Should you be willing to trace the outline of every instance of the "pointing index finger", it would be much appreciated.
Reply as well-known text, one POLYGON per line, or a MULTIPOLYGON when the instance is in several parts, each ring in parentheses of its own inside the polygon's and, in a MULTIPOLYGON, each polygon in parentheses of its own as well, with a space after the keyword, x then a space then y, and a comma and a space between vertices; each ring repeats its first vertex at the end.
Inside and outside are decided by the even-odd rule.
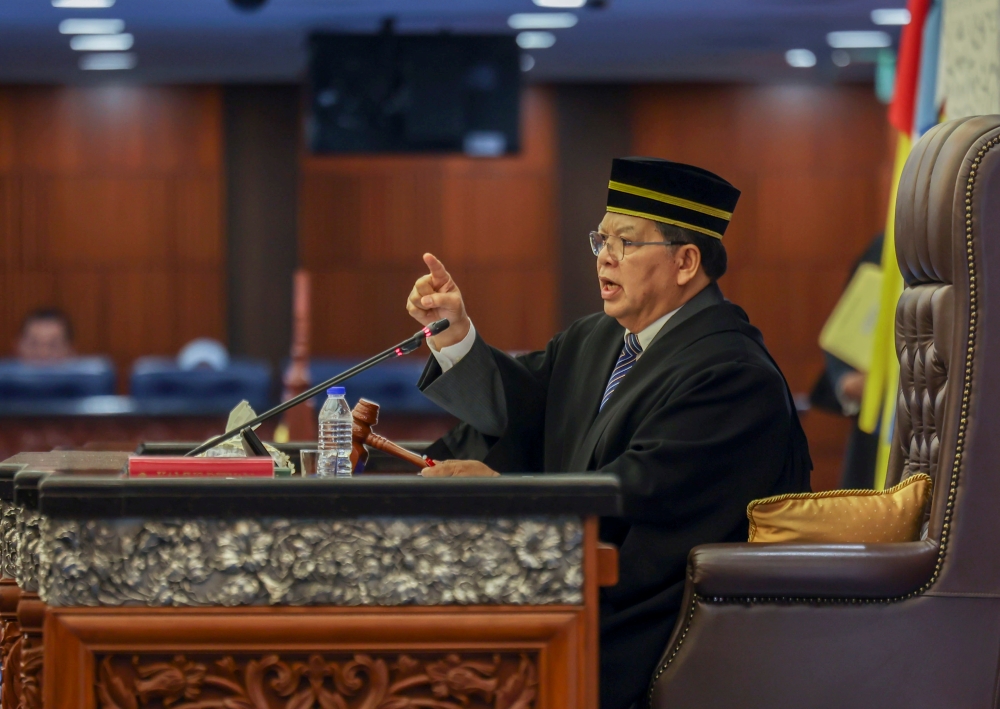
POLYGON ((445 285, 448 281, 450 277, 444 266, 433 254, 425 253, 423 259, 429 270, 434 288, 439 288, 445 285))

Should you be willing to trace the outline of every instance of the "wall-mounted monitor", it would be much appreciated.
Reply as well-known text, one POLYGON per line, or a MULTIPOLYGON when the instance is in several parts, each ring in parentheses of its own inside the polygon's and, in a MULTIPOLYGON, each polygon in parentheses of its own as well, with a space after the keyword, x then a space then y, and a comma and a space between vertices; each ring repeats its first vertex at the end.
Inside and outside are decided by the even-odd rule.
POLYGON ((339 34, 323 33, 310 36, 310 112, 306 131, 310 148, 316 153, 459 152, 479 156, 498 156, 519 151, 520 52, 512 35, 451 35, 339 34))

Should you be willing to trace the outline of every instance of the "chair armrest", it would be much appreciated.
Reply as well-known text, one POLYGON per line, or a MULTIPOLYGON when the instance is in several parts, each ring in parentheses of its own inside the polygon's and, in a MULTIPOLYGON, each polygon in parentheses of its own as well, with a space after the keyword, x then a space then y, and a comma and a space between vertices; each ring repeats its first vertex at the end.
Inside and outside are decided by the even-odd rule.
POLYGON ((901 596, 916 590, 932 576, 939 548, 934 541, 926 541, 885 544, 812 544, 754 543, 705 545, 694 548, 690 554, 688 573, 696 593, 705 597, 762 597, 885 598, 901 596))

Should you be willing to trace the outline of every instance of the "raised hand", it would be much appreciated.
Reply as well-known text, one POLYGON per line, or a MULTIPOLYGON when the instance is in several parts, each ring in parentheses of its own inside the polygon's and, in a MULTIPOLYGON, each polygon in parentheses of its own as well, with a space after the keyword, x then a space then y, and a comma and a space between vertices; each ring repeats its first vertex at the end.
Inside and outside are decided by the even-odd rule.
POLYGON ((447 318, 451 324, 447 331, 430 339, 437 349, 458 343, 468 334, 471 323, 466 311, 460 290, 443 265, 433 254, 425 253, 423 259, 429 270, 428 274, 417 279, 407 301, 406 307, 409 314, 422 325, 427 325, 439 319, 447 318))

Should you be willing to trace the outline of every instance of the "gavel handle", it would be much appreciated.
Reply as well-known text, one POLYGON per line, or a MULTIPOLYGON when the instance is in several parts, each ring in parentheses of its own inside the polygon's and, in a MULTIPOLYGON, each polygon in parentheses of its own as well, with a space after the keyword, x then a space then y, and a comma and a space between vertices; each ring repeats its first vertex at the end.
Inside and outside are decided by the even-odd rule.
POLYGON ((367 445, 407 461, 421 468, 429 467, 429 463, 425 458, 402 447, 375 433, 369 433, 364 442, 367 445))

